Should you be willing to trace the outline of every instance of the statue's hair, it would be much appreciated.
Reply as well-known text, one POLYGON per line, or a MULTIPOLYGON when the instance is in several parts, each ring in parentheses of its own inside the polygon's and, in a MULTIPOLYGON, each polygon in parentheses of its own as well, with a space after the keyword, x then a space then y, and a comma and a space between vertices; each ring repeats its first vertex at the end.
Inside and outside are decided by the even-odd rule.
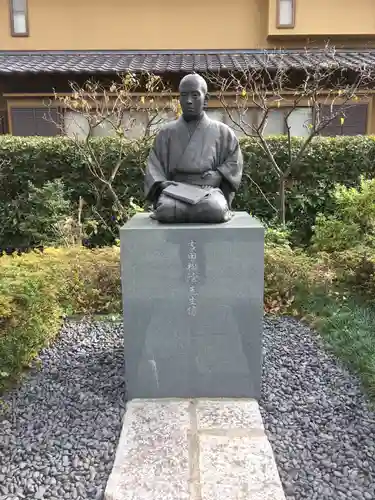
POLYGON ((183 83, 187 81, 194 80, 198 81, 204 94, 206 95, 208 93, 208 89, 206 81, 201 75, 194 73, 190 74, 189 74, 183 77, 180 82, 179 87, 180 88, 183 83))

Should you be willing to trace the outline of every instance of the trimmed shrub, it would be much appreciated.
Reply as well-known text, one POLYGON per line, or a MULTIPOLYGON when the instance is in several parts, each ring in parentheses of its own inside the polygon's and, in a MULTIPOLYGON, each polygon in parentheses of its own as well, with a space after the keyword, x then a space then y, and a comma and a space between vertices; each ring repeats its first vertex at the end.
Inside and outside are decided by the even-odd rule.
MULTIPOLYGON (((118 247, 90 250, 79 246, 65 249, 46 249, 43 253, 33 252, 20 256, 6 256, 0 259, 0 392, 18 377, 30 364, 41 349, 49 344, 58 333, 64 315, 89 314, 121 314, 120 256, 118 247)), ((323 332, 328 328, 327 340, 334 350, 358 370, 366 370, 361 375, 366 384, 374 386, 375 377, 373 359, 372 323, 368 322, 357 331, 357 323, 345 324, 346 329, 342 330, 340 321, 360 309, 355 305, 350 309, 346 299, 353 290, 362 290, 372 296, 375 291, 374 269, 375 257, 358 250, 309 256, 301 250, 292 250, 285 241, 280 245, 273 242, 274 232, 265 247, 265 291, 264 304, 266 312, 302 315, 312 321, 323 332), (359 349, 353 352, 353 337, 357 343, 359 349), (338 312, 337 303, 341 304, 338 312)))
MULTIPOLYGON (((370 178, 375 176, 375 137, 364 136, 354 137, 315 138, 288 179, 286 185, 286 193, 287 207, 286 214, 289 228, 292 233, 293 243, 302 244, 308 244, 312 235, 312 228, 317 214, 334 215, 334 201, 332 197, 332 191, 337 183, 341 183, 348 187, 354 187, 359 186, 361 174, 370 178)), ((267 198, 274 206, 278 207, 278 179, 256 138, 243 140, 241 144, 244 155, 246 166, 242 188, 236 200, 236 207, 247 210, 264 221, 271 221, 274 217, 275 213, 255 186, 254 181, 260 187, 267 198)), ((275 137, 268 140, 270 147, 274 154, 281 169, 285 170, 288 163, 288 146, 286 137, 275 137)), ((302 140, 294 137, 292 143, 292 153, 296 152, 302 140)))
POLYGON ((342 289, 358 295, 367 302, 372 302, 375 292, 375 179, 366 180, 362 178, 358 188, 348 188, 342 185, 336 185, 332 196, 334 204, 335 214, 328 216, 321 214, 317 216, 312 243, 310 250, 310 254, 317 252, 320 258, 324 258, 328 265, 335 270, 337 285, 342 289))
MULTIPOLYGON (((0 248, 13 247, 26 247, 30 245, 30 234, 24 231, 20 223, 29 210, 28 195, 30 183, 37 189, 41 189, 48 183, 61 178, 74 218, 78 213, 78 204, 81 196, 84 202, 81 216, 88 233, 86 244, 91 246, 112 245, 116 240, 119 226, 124 222, 113 209, 113 200, 110 193, 101 182, 90 173, 81 150, 67 137, 44 138, 38 137, 25 138, 8 136, 1 136, 0 143, 1 182, 0 187, 0 248)), ((286 188, 287 204, 287 219, 293 235, 293 243, 309 243, 317 214, 334 215, 334 205, 331 193, 335 185, 340 182, 350 187, 358 186, 361 174, 373 178, 375 169, 375 137, 354 137, 316 138, 312 143, 288 180, 286 188)), ((254 137, 241 140, 245 163, 244 179, 240 190, 235 199, 234 209, 245 210, 268 223, 275 219, 275 212, 270 205, 278 206, 278 179, 259 143, 254 137), (266 197, 266 201, 259 188, 266 197)), ((127 152, 113 184, 123 206, 130 207, 132 199, 137 203, 143 203, 143 171, 151 144, 149 140, 120 142, 117 138, 95 138, 90 141, 91 153, 100 159, 100 164, 107 179, 118 158, 120 147, 127 152)), ((286 168, 288 156, 287 141, 285 137, 275 137, 268 141, 281 169, 286 168)), ((301 139, 294 138, 292 142, 293 152, 297 151, 301 139)))
MULTIPOLYGON (((89 246, 113 245, 118 233, 118 225, 125 222, 117 219, 117 213, 113 211, 113 199, 102 183, 91 174, 80 149, 76 147, 73 141, 66 137, 45 138, 41 137, 23 137, 1 136, 0 141, 1 184, 0 189, 0 249, 33 247, 41 245, 41 241, 31 243, 29 233, 25 234, 21 225, 25 215, 32 210, 29 198, 30 183, 37 189, 42 189, 49 182, 60 181, 64 184, 65 198, 70 202, 70 215, 77 219, 78 215, 80 197, 84 198, 81 216, 88 238, 83 243, 89 246)), ((124 206, 130 206, 133 197, 143 199, 143 177, 142 170, 148 150, 147 141, 127 141, 123 164, 115 181, 114 186, 124 206)), ((111 138, 92 139, 90 146, 93 155, 100 159, 104 174, 109 177, 111 170, 118 159, 120 146, 119 140, 111 138)))
MULTIPOLYGON (((122 307, 120 272, 120 252, 118 247, 90 250, 83 247, 74 247, 63 249, 48 248, 43 252, 33 252, 19 256, 4 256, 0 261, 0 387, 11 377, 19 374, 23 368, 28 366, 40 349, 47 345, 57 334, 64 315, 116 314, 121 313, 122 307)), ((317 260, 308 257, 299 251, 295 252, 286 245, 280 246, 271 243, 266 245, 265 266, 265 309, 270 312, 296 312, 300 300, 315 288, 325 289, 328 282, 328 275, 317 260)))
POLYGON ((341 220, 336 216, 326 216, 322 214, 317 214, 316 221, 314 228, 314 233, 312 237, 312 243, 311 250, 317 252, 335 252, 345 250, 357 245, 361 242, 362 236, 360 227, 358 224, 341 220))
POLYGON ((341 252, 323 253, 320 254, 320 258, 324 259, 329 268, 334 269, 336 286, 344 293, 356 295, 366 302, 373 304, 375 293, 375 250, 368 247, 358 246, 341 252))
POLYGON ((329 268, 328 262, 323 259, 309 257, 300 249, 292 250, 289 246, 283 245, 267 244, 265 251, 265 280, 264 301, 265 311, 273 313, 288 313, 294 315, 299 313, 302 305, 311 293, 322 295, 328 295, 334 291, 335 274, 333 270, 329 268))
POLYGON ((20 373, 23 368, 27 367, 42 347, 46 346, 58 333, 63 315, 121 312, 121 298, 119 254, 119 248, 112 248, 89 250, 81 247, 65 249, 47 249, 44 253, 34 252, 21 256, 6 256, 0 259, 0 389, 6 380, 20 373))
POLYGON ((58 298, 58 286, 48 266, 41 266, 38 259, 28 260, 23 263, 16 262, 16 256, 14 262, 7 259, 1 259, 0 274, 0 387, 2 379, 6 379, 14 374, 19 372, 23 367, 28 365, 38 352, 57 332, 61 321, 62 309, 59 305, 58 298))
POLYGON ((366 180, 362 177, 358 188, 353 187, 349 188, 341 184, 337 185, 333 191, 332 197, 336 214, 328 216, 321 214, 317 216, 312 239, 312 250, 318 251, 335 252, 345 250, 362 245, 373 247, 375 234, 375 179, 366 180))
POLYGON ((3 231, 12 230, 18 229, 23 236, 23 243, 28 247, 34 247, 38 245, 62 245, 64 242, 64 233, 63 228, 66 221, 70 218, 72 211, 71 204, 67 197, 64 185, 61 179, 56 179, 52 181, 47 181, 41 188, 35 187, 30 181, 28 184, 28 193, 22 193, 16 202, 20 202, 18 222, 19 224, 16 229, 13 224, 11 228, 3 227, 3 231), (22 201, 21 196, 25 196, 22 201))

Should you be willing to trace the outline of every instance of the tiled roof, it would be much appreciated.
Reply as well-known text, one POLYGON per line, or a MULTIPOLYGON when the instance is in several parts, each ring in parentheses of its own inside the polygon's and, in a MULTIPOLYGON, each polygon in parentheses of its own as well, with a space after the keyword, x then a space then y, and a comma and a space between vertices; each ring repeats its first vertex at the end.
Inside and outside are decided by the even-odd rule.
POLYGON ((271 68, 275 59, 282 57, 283 63, 292 68, 304 67, 311 58, 322 64, 337 62, 342 67, 356 69, 365 64, 375 69, 375 50, 351 51, 337 51, 334 58, 326 52, 317 50, 307 53, 303 50, 273 51, 246 50, 236 51, 229 51, 63 51, 42 51, 28 52, 0 51, 0 74, 41 73, 112 73, 129 71, 140 72, 169 73, 219 71, 261 67, 265 64, 271 68))

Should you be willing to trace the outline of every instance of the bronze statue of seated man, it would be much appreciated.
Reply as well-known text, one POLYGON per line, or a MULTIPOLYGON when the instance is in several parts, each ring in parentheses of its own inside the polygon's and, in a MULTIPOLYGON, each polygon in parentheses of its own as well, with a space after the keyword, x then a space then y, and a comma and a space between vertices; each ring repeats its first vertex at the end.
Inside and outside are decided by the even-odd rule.
POLYGON ((181 81, 179 88, 182 117, 164 125, 158 133, 148 159, 145 177, 145 198, 152 202, 154 210, 150 217, 164 223, 219 223, 228 221, 231 217, 231 204, 235 193, 238 189, 242 178, 243 160, 237 137, 228 125, 209 118, 204 110, 208 96, 206 80, 196 74, 186 75, 181 81))

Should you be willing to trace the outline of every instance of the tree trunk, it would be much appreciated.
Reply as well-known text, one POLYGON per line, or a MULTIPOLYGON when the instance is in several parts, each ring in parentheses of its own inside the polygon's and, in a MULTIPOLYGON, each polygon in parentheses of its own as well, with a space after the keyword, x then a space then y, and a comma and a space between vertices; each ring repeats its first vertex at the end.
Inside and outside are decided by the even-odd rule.
POLYGON ((279 214, 280 222, 284 227, 286 224, 286 197, 285 188, 286 180, 284 176, 280 176, 279 187, 279 193, 280 198, 279 214))

